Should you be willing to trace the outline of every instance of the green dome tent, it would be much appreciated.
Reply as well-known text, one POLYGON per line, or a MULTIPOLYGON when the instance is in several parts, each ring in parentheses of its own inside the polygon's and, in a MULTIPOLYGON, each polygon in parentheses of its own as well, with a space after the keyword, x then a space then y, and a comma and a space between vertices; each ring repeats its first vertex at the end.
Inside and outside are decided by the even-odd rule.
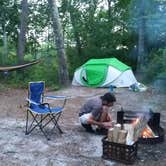
POLYGON ((104 59, 91 59, 84 64, 75 71, 72 83, 72 85, 80 86, 99 87, 108 87, 111 85, 118 87, 128 87, 133 84, 137 82, 137 81, 130 67, 115 58, 106 58, 104 59))

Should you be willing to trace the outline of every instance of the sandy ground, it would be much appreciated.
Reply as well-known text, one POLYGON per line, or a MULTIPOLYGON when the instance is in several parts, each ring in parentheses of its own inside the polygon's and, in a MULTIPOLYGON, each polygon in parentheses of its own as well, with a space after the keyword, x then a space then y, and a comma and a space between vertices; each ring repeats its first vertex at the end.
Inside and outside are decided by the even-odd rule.
MULTIPOLYGON (((123 164, 114 161, 110 161, 102 159, 102 144, 101 140, 103 136, 86 133, 79 123, 78 116, 79 109, 86 100, 94 96, 101 95, 109 90, 105 88, 100 88, 94 89, 82 87, 70 87, 65 89, 51 92, 47 90, 47 94, 58 95, 65 95, 70 97, 67 102, 66 106, 60 120, 61 127, 64 132, 61 136, 58 132, 51 136, 51 140, 47 141, 43 135, 37 130, 36 130, 29 135, 25 135, 25 123, 26 111, 24 107, 27 94, 27 90, 17 89, 8 89, 0 93, 0 103, 1 101, 0 110, 0 166, 100 166, 123 165, 123 164)), ((123 88, 119 88, 114 91, 117 101, 113 109, 113 117, 116 117, 116 111, 120 109, 121 105, 126 110, 140 111, 138 110, 147 111, 151 108, 153 111, 161 112, 161 126, 165 128, 166 122, 166 101, 165 103, 166 95, 157 93, 154 89, 150 88, 145 92, 133 92, 123 88)), ((153 145, 139 145, 138 152, 138 158, 134 165, 162 165, 164 166, 166 162, 165 141, 164 143, 153 145)))

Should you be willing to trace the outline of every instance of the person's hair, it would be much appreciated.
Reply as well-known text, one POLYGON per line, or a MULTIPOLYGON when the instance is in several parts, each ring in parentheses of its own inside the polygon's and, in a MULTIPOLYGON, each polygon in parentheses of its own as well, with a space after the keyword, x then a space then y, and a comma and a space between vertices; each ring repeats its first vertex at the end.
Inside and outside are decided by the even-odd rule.
POLYGON ((112 102, 116 102, 116 98, 114 94, 109 92, 107 93, 106 93, 102 96, 101 97, 102 101, 106 101, 108 103, 112 102))

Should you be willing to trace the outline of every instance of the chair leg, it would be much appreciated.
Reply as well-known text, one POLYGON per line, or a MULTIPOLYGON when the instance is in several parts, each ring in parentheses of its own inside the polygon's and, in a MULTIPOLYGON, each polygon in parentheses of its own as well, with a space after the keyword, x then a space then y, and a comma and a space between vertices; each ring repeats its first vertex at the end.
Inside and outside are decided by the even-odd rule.
POLYGON ((31 123, 30 124, 28 123, 29 119, 27 117, 27 122, 26 131, 26 135, 30 134, 37 126, 40 127, 40 122, 37 121, 37 119, 38 115, 33 115, 33 113, 29 111, 28 111, 31 115, 33 119, 31 123), (34 123, 34 122, 36 122, 35 126, 34 123), (28 126, 28 124, 29 124, 29 125, 28 126))
POLYGON ((42 133, 43 133, 47 140, 51 140, 49 136, 48 138, 48 136, 45 132, 42 127, 39 127, 42 133))
POLYGON ((42 129, 46 126, 43 127, 43 123, 42 125, 43 120, 47 118, 49 116, 47 115, 43 117, 44 116, 40 116, 40 121, 37 120, 38 116, 39 115, 35 115, 31 112, 27 110, 26 126, 26 128, 25 134, 27 135, 31 133, 36 127, 40 127, 39 128, 46 138, 47 140, 51 140, 50 139, 47 135, 45 131, 42 129), (29 123, 29 113, 30 113, 33 119, 31 123, 29 125, 28 121, 29 123), (36 122, 36 124, 33 123, 36 122))
POLYGON ((56 127, 62 135, 63 132, 60 127, 58 123, 58 121, 61 115, 61 112, 55 115, 53 114, 50 115, 52 119, 54 124, 54 129, 56 127))
POLYGON ((60 133, 63 134, 64 133, 61 129, 58 123, 57 123, 56 127, 57 127, 60 133))
POLYGON ((31 111, 27 110, 26 125, 26 129, 25 134, 27 135, 31 133, 36 127, 40 127, 39 128, 43 134, 46 138, 48 140, 50 140, 50 138, 44 129, 51 121, 54 125, 53 128, 50 130, 53 131, 56 127, 60 133, 61 135, 63 132, 60 127, 58 123, 58 121, 61 115, 61 112, 57 114, 53 114, 41 115, 38 114, 34 115, 31 111), (47 122, 43 124, 43 122, 47 117, 51 117, 50 118, 47 122), (30 123, 29 118, 30 120, 29 113, 33 119, 31 122, 30 124, 29 121, 30 123))
POLYGON ((28 135, 28 111, 27 109, 26 118, 26 128, 25 135, 28 135))
POLYGON ((45 126, 43 126, 43 121, 45 118, 46 120, 47 114, 44 118, 43 115, 41 115, 40 120, 40 126, 39 127, 42 133, 43 133, 47 140, 50 140, 50 136, 49 138, 46 133, 43 129, 45 126))
POLYGON ((31 132, 32 132, 35 127, 32 128, 34 121, 35 118, 38 116, 36 114, 36 117, 28 110, 27 111, 26 124, 26 128, 25 135, 27 135, 31 132), (29 126, 29 113, 32 115, 33 119, 33 120, 29 126))

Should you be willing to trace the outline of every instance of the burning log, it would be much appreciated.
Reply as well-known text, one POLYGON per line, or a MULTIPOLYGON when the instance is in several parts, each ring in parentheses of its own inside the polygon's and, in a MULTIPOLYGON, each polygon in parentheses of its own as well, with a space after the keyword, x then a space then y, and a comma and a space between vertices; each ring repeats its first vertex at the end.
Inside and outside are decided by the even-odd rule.
POLYGON ((124 124, 124 129, 128 131, 128 133, 126 138, 126 142, 129 146, 130 145, 137 141, 138 139, 141 135, 142 131, 145 127, 147 123, 147 119, 143 116, 139 118, 136 118, 136 119, 133 123, 129 124, 124 124))
POLYGON ((134 141, 137 141, 139 137, 140 137, 143 130, 147 124, 148 121, 146 117, 144 116, 141 117, 136 119, 136 120, 133 125, 134 125, 134 133, 133 137, 134 141))
POLYGON ((147 125, 146 126, 142 132, 141 135, 141 137, 146 138, 152 138, 157 137, 150 127, 147 125))

